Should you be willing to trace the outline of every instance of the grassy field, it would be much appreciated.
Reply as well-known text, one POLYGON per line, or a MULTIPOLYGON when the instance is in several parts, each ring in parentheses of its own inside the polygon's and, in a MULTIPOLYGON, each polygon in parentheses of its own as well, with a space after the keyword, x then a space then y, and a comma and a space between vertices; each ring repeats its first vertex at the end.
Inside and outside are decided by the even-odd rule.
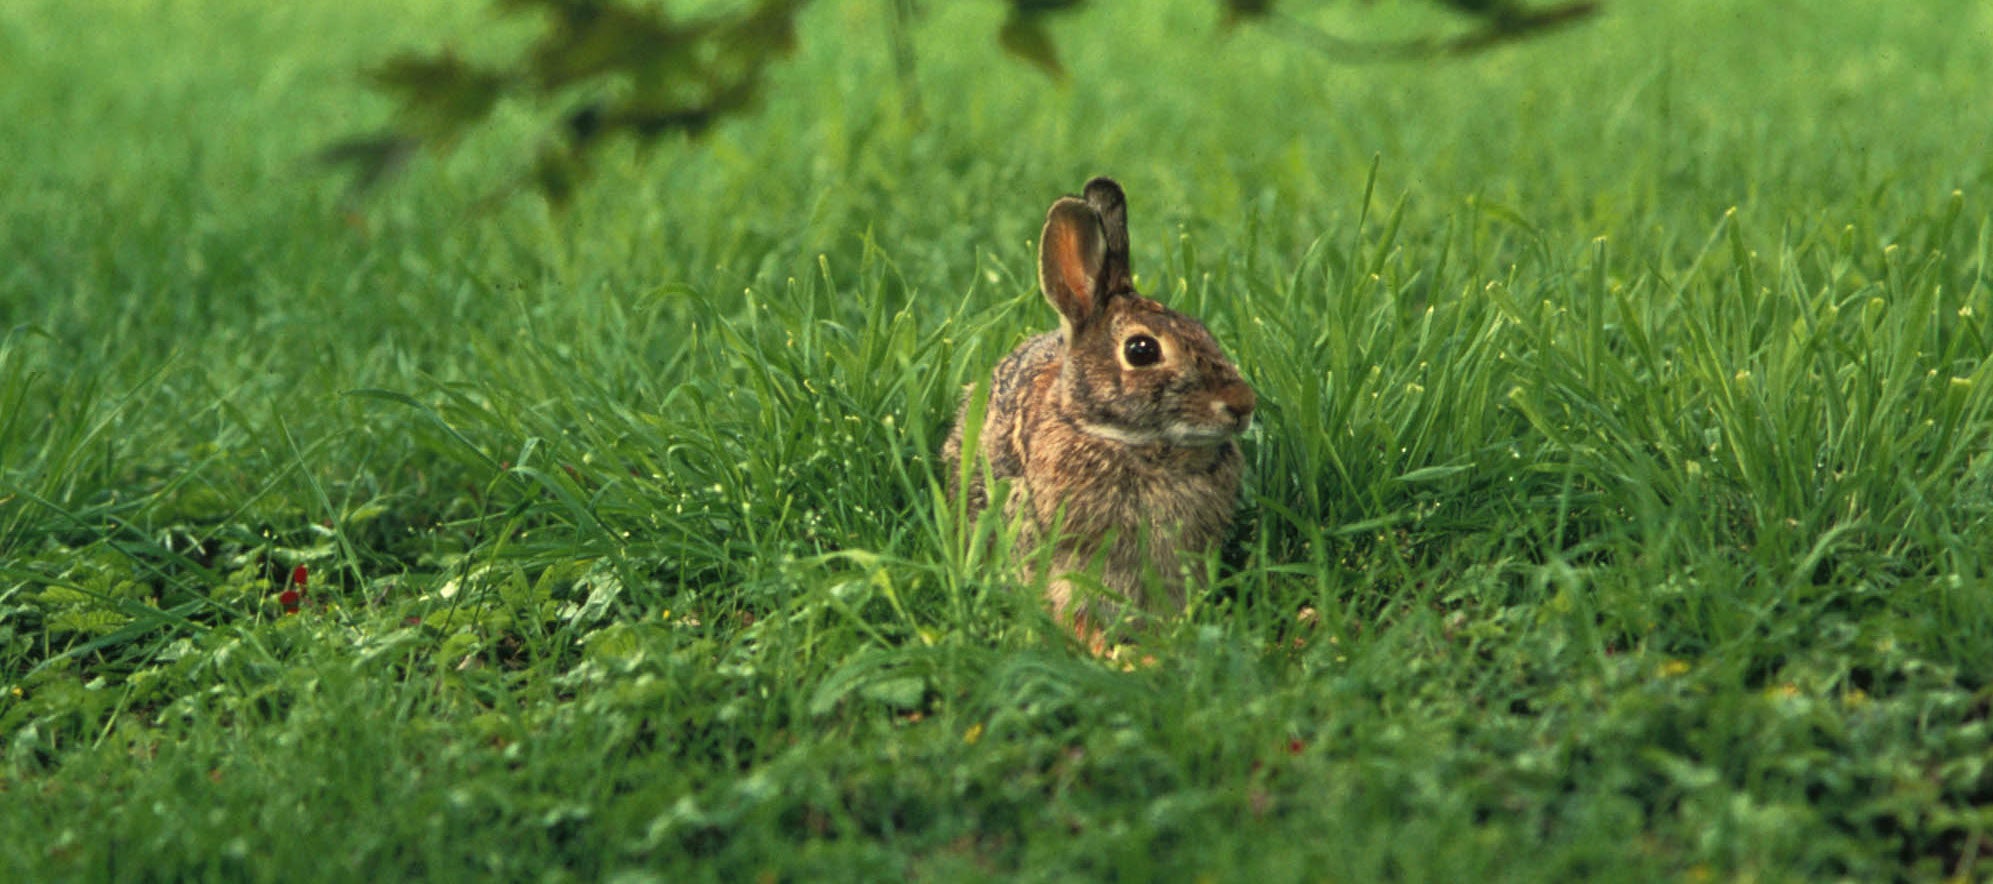
MULTIPOLYGON (((494 57, 519 37, 470 3, 10 0, 0 28, 0 879, 1153 879, 1235 881, 1977 879, 1993 873, 1993 366, 1991 6, 1977 2, 1624 3, 1582 28, 1462 61, 1343 67, 1270 30, 1218 31, 1212 3, 1102 4, 1056 25, 1072 80, 1062 88, 995 49, 1000 3, 933 3, 918 36, 925 127, 902 113, 883 3, 821 2, 763 108, 699 141, 617 152, 564 214, 510 188, 523 170, 524 109, 350 213, 311 153, 389 117, 356 72, 402 48, 494 57), (1135 266, 1145 290, 1207 321, 1261 395, 1240 518, 1211 593, 1142 646, 1157 664, 1127 672, 1076 647, 942 501, 937 453, 959 389, 1054 316, 1034 289, 1034 238, 1050 200, 1105 172, 1129 189, 1135 266)), ((1327 25, 1405 33, 1448 24, 1419 5, 1327 7, 1327 25)))

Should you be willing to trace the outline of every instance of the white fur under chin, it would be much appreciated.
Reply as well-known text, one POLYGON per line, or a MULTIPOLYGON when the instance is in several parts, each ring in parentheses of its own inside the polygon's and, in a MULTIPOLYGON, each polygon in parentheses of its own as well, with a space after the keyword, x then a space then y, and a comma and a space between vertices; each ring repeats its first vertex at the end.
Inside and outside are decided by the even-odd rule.
POLYGON ((1164 441, 1163 437, 1157 434, 1132 432, 1123 428, 1105 424, 1084 421, 1075 423, 1080 431, 1090 436, 1133 446, 1146 445, 1164 441))
POLYGON ((1213 447, 1221 445, 1238 435, 1230 427, 1183 424, 1179 423, 1171 425, 1164 435, 1165 439, 1172 444, 1185 447, 1213 447))
POLYGON ((1080 431, 1090 436, 1132 446, 1143 446, 1162 443, 1185 447, 1216 447, 1238 435, 1228 428, 1191 425, 1179 423, 1171 425, 1161 433, 1132 431, 1111 425, 1081 421, 1076 423, 1080 431))

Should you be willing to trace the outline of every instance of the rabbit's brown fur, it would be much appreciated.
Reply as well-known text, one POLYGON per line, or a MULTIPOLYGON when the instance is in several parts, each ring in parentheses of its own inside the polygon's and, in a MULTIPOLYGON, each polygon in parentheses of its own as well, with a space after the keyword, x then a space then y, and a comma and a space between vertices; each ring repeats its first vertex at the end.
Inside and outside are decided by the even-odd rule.
MULTIPOLYGON (((1230 523, 1241 484, 1242 457, 1233 439, 1249 426, 1256 396, 1203 325, 1135 292, 1129 267, 1124 198, 1118 184, 1098 177, 1087 184, 1084 198, 1064 197, 1051 207, 1040 243, 1041 287, 1062 318, 1062 329, 1032 337, 998 364, 980 437, 980 452, 994 479, 1015 479, 1005 515, 1022 513, 1018 553, 1025 558, 1056 530, 1047 598, 1057 615, 1081 621, 1116 614, 1118 603, 1075 600, 1069 574, 1096 566, 1102 586, 1149 613, 1178 612, 1185 606, 1186 567, 1221 541, 1230 523)), ((943 452, 954 494, 970 400, 966 395, 943 452)), ((988 506, 983 470, 972 467, 966 492, 972 515, 988 506)))

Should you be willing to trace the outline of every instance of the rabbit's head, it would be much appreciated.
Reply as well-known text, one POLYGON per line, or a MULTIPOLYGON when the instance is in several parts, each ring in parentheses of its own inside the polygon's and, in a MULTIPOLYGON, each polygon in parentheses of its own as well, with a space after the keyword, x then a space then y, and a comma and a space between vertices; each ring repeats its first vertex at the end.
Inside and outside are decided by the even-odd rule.
POLYGON ((1058 413, 1085 434, 1130 445, 1216 446, 1249 428, 1257 397, 1202 323, 1135 292, 1130 268, 1124 194, 1114 181, 1098 177, 1087 184, 1083 198, 1063 197, 1050 208, 1040 242, 1040 278, 1045 296, 1061 316, 1065 347, 1058 385, 1058 413))

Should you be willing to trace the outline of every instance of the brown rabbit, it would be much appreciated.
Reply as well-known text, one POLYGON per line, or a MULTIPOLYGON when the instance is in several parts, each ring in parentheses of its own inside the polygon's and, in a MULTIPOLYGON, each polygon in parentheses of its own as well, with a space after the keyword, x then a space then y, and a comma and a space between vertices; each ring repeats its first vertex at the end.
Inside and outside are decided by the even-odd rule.
MULTIPOLYGON (((1179 613, 1185 605, 1186 568, 1224 538, 1241 486, 1242 458, 1234 439, 1250 425, 1257 397, 1203 325, 1135 292, 1130 268, 1124 194, 1118 184, 1104 176, 1087 182, 1083 198, 1063 197, 1051 206, 1040 241, 1040 280, 1044 295, 1061 316, 1061 329, 1032 337, 996 367, 979 448, 995 479, 1018 479, 1006 503, 1007 517, 1023 512, 1017 552, 1022 559, 1055 533, 1048 600, 1056 616, 1070 619, 1083 636, 1098 641, 1097 627, 1120 613, 1122 602, 1147 613, 1179 613), (1068 574, 1092 568, 1115 599, 1075 601, 1068 574)), ((966 395, 942 454, 956 495, 969 402, 966 395)), ((969 471, 967 507, 972 516, 988 506, 983 470, 976 464, 969 471)))

